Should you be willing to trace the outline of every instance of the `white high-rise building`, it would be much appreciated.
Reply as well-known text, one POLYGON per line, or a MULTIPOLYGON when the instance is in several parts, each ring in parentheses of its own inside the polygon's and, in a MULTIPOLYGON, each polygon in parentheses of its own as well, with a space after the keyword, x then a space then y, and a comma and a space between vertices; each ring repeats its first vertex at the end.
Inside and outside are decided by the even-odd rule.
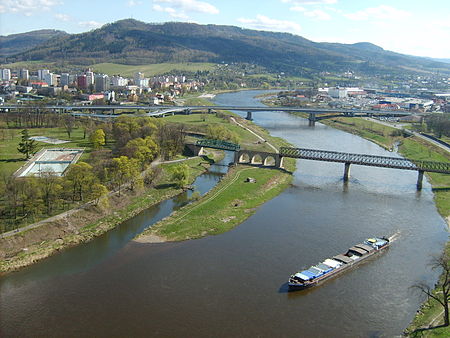
POLYGON ((94 74, 92 71, 87 71, 86 73, 85 71, 87 83, 88 89, 89 87, 89 86, 94 84, 95 81, 94 74))
POLYGON ((11 70, 9 69, 2 69, 1 72, 1 79, 4 81, 10 81, 11 79, 11 70))

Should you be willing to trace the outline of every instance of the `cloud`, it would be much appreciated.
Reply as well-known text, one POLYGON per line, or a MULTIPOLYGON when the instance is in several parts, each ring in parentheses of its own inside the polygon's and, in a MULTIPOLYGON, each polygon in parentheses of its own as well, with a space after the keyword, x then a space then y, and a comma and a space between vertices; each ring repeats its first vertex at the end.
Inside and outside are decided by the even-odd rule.
POLYGON ((195 0, 153 0, 153 3, 160 8, 170 8, 176 10, 178 10, 177 13, 183 14, 187 12, 194 12, 210 14, 218 14, 219 10, 214 6, 206 2, 199 1, 195 0), (158 4, 168 4, 170 7, 163 7, 158 4))
POLYGON ((351 20, 360 21, 379 20, 383 21, 404 19, 410 16, 411 14, 410 12, 403 10, 397 9, 393 7, 385 5, 381 5, 377 7, 367 8, 363 10, 353 13, 344 14, 344 16, 351 20))
POLYGON ((274 31, 296 33, 300 33, 301 29, 301 26, 295 22, 282 20, 272 19, 268 17, 261 15, 257 15, 256 19, 240 18, 237 20, 241 23, 245 24, 247 27, 259 30, 274 31))
POLYGON ((163 7, 157 4, 156 4, 154 5, 153 6, 153 10, 160 12, 164 12, 169 14, 172 18, 181 19, 188 19, 188 16, 182 11, 178 11, 171 7, 163 7))
POLYGON ((320 20, 330 20, 331 18, 331 16, 327 13, 321 10, 311 10, 313 11, 308 11, 304 12, 305 17, 306 16, 320 20))
POLYGON ((338 0, 280 0, 284 3, 291 3, 298 6, 307 5, 327 5, 334 4, 338 2, 338 0))
POLYGON ((26 16, 30 16, 32 15, 41 13, 42 11, 46 11, 53 7, 61 4, 62 2, 58 0, 1 0, 0 9, 0 13, 12 13, 21 14, 26 16))
POLYGON ((66 22, 71 20, 71 17, 69 15, 60 13, 58 13, 54 15, 56 19, 61 20, 59 21, 64 21, 66 22))
POLYGON ((330 20, 331 18, 331 16, 327 13, 323 11, 318 9, 314 10, 308 10, 305 8, 297 5, 290 8, 291 11, 302 12, 303 12, 305 16, 313 18, 320 20, 330 20))
POLYGON ((101 27, 104 24, 94 21, 81 21, 83 22, 78 22, 78 25, 84 28, 91 29, 93 29, 101 27))

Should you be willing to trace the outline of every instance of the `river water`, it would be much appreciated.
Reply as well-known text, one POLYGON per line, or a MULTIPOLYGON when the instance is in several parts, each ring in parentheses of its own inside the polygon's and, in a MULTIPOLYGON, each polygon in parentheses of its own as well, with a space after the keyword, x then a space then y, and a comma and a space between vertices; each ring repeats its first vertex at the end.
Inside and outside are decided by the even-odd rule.
MULTIPOLYGON (((370 337, 399 335, 413 317, 422 299, 408 288, 417 281, 425 281, 433 285, 439 274, 426 266, 432 256, 440 253, 447 238, 445 222, 436 211, 430 186, 426 181, 421 193, 414 189, 418 173, 392 169, 352 166, 349 184, 342 182, 343 164, 298 160, 292 187, 259 208, 256 213, 238 227, 224 234, 180 243, 144 244, 129 241, 132 237, 185 201, 184 197, 166 202, 141 214, 112 231, 91 242, 69 250, 0 279, 0 336, 193 336, 212 337, 247 336, 325 336, 370 337), (398 238, 386 252, 359 267, 308 291, 287 292, 286 281, 290 274, 343 251, 370 236, 398 234, 398 238)), ((296 146, 301 147, 390 156, 396 156, 365 140, 320 124, 309 128, 307 120, 278 112, 258 112, 253 114, 256 123, 268 129, 272 135, 283 137, 296 146)), ((259 92, 248 91, 218 95, 215 99, 216 104, 239 105, 262 105, 253 96, 259 92)), ((218 174, 201 176, 196 184, 204 193, 218 181, 218 174)))

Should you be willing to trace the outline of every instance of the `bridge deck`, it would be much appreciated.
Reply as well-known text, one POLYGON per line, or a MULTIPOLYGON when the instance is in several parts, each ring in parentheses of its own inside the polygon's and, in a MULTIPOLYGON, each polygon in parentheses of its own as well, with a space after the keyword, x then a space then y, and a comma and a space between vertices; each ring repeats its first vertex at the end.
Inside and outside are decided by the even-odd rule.
POLYGON ((450 174, 450 163, 429 161, 413 161, 403 158, 376 156, 373 155, 357 154, 329 151, 311 149, 280 147, 280 156, 287 157, 313 160, 344 163, 371 166, 410 170, 442 173, 446 174, 450 174))

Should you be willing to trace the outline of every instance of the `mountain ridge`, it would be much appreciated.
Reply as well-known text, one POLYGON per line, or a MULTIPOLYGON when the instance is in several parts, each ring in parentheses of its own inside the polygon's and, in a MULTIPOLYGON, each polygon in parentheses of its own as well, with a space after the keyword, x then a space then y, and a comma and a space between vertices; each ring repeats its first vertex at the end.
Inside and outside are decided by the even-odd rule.
POLYGON ((203 25, 183 22, 147 23, 131 19, 123 19, 86 33, 60 35, 46 41, 30 49, 7 57, 8 62, 41 60, 48 61, 64 61, 84 65, 105 62, 111 62, 135 65, 152 63, 179 62, 250 63, 262 66, 272 72, 282 72, 305 76, 320 72, 352 71, 357 72, 379 74, 398 73, 415 70, 419 72, 438 72, 450 73, 450 65, 430 59, 411 56, 388 51, 369 42, 361 42, 353 44, 325 43, 314 42, 303 37, 287 33, 252 30, 233 26, 207 24, 203 25))

